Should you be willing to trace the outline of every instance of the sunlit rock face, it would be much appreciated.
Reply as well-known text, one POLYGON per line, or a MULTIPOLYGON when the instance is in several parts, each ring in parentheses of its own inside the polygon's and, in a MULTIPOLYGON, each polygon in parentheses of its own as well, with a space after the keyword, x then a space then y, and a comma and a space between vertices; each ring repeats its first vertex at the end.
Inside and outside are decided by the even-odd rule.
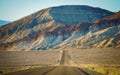
POLYGON ((120 36, 119 28, 120 30, 120 20, 119 11, 118 13, 114 13, 100 8, 90 7, 91 6, 77 5, 70 5, 66 6, 63 6, 47 8, 34 13, 28 16, 22 18, 18 20, 1 27, 0 28, 0 50, 8 50, 13 51, 20 50, 18 51, 24 50, 28 50, 26 51, 33 50, 43 50, 61 48, 67 48, 72 47, 76 48, 91 47, 119 47, 120 40, 119 36, 120 36))

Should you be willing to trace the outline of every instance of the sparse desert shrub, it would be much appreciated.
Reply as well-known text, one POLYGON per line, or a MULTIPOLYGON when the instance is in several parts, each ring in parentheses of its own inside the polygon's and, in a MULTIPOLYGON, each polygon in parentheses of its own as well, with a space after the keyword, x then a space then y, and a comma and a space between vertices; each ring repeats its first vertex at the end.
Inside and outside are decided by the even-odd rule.
POLYGON ((102 68, 95 68, 91 66, 87 66, 86 68, 92 71, 95 71, 105 75, 108 75, 109 73, 110 72, 106 69, 102 68))
POLYGON ((88 66, 87 65, 87 69, 92 70, 94 70, 94 67, 88 66))
POLYGON ((120 65, 114 66, 116 67, 116 69, 120 68, 120 65))
POLYGON ((112 73, 109 75, 120 75, 120 73, 118 73, 114 72, 116 73, 112 73))
POLYGON ((96 69, 96 71, 100 73, 105 75, 109 74, 109 71, 105 69, 101 68, 102 69, 96 69))
POLYGON ((15 68, 11 68, 3 71, 3 74, 6 74, 19 71, 26 70, 31 68, 35 68, 36 67, 26 66, 25 67, 15 68))

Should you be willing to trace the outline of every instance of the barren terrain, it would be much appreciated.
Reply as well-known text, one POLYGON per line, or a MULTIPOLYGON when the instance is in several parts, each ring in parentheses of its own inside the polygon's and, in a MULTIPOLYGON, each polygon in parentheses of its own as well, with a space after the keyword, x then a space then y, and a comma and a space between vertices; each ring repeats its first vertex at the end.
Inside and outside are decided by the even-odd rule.
POLYGON ((120 65, 120 51, 119 49, 109 48, 105 48, 99 49, 101 48, 97 48, 95 49, 67 49, 55 50, 37 51, 1 51, 0 54, 0 70, 1 74, 10 75, 38 75, 36 74, 43 75, 79 75, 99 75, 101 72, 102 74, 111 75, 119 75, 120 65), (100 72, 99 73, 95 73, 98 72, 100 72))

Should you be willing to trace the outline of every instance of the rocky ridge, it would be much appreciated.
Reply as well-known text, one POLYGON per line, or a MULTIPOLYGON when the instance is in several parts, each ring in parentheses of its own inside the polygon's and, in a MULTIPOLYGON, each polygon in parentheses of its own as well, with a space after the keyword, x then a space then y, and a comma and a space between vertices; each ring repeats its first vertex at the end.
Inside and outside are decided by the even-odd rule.
POLYGON ((12 51, 21 50, 44 50, 48 49, 65 48, 73 47, 75 48, 94 47, 120 47, 120 22, 120 18, 119 14, 120 12, 116 13, 111 12, 100 8, 93 7, 81 5, 70 5, 66 6, 63 6, 47 8, 34 13, 28 16, 22 18, 18 20, 1 27, 0 28, 0 49, 3 50, 8 50, 12 51))

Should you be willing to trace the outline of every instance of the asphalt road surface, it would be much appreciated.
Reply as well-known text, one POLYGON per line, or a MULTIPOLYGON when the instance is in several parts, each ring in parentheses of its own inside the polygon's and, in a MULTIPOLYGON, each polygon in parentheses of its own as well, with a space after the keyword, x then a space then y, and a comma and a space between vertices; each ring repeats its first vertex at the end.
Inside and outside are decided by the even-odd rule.
POLYGON ((72 61, 71 58, 70 52, 67 50, 63 50, 62 53, 61 60, 59 62, 60 65, 58 66, 51 66, 36 68, 30 69, 22 71, 15 72, 7 74, 5 75, 102 75, 100 74, 86 70, 84 70, 78 67, 73 67, 69 65, 71 65, 70 61, 72 61))

